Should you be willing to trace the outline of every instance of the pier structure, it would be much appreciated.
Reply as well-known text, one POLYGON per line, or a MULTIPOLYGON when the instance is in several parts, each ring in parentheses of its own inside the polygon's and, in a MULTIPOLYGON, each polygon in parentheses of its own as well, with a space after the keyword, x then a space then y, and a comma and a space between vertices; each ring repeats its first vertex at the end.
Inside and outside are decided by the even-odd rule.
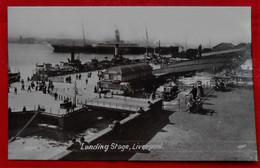
MULTIPOLYGON (((75 99, 77 105, 79 105, 73 110, 77 110, 77 108, 83 108, 83 105, 92 107, 93 109, 98 107, 110 109, 119 110, 137 111, 141 106, 136 102, 130 102, 134 99, 127 100, 129 101, 124 101, 119 98, 113 97, 100 99, 98 94, 94 93, 94 89, 97 84, 99 80, 98 77, 97 72, 92 72, 91 78, 87 77, 87 73, 82 73, 82 80, 76 80, 76 74, 70 75, 72 80, 71 83, 66 83, 55 82, 55 87, 53 93, 58 93, 58 100, 54 100, 54 98, 49 95, 43 94, 39 92, 34 91, 32 92, 20 91, 19 84, 12 84, 17 86, 19 94, 15 95, 9 92, 9 105, 13 112, 17 111, 17 109, 22 109, 24 105, 28 111, 35 111, 37 105, 42 105, 46 111, 41 114, 49 113, 47 116, 53 116, 53 118, 57 117, 56 115, 60 116, 65 115, 68 113, 66 109, 61 109, 60 105, 62 101, 68 98, 71 100, 75 99), (74 85, 75 81, 77 83, 78 93, 75 98, 75 89, 74 85)), ((230 50, 224 51, 219 51, 214 53, 215 57, 210 57, 213 55, 204 55, 207 53, 202 53, 202 57, 206 57, 208 58, 185 61, 180 63, 169 65, 160 69, 156 69, 152 71, 152 74, 156 76, 165 76, 163 75, 182 73, 217 67, 227 66, 233 63, 233 58, 238 56, 238 52, 244 52, 244 49, 234 49, 230 50)))
MULTIPOLYGON (((48 125, 55 126, 59 129, 63 130, 73 128, 78 127, 85 122, 89 122, 89 118, 95 118, 95 120, 98 116, 102 116, 102 113, 116 113, 120 114, 124 113, 128 115, 130 114, 137 113, 140 108, 141 108, 146 112, 157 109, 159 111, 162 107, 162 103, 161 99, 149 100, 146 99, 128 98, 120 96, 116 96, 112 98, 105 98, 89 100, 88 101, 81 99, 77 99, 78 103, 76 107, 73 109, 68 110, 55 107, 60 101, 55 101, 51 104, 49 104, 50 110, 48 108, 44 108, 37 118, 35 123, 41 124, 40 126, 48 125)), ((25 121, 20 123, 24 123, 37 112, 37 108, 33 109, 27 108, 25 112, 21 108, 14 110, 10 116, 10 122, 17 120, 23 120, 25 121)), ((34 99, 38 98, 35 95, 33 98, 34 99)), ((41 107, 45 107, 42 104, 41 107)))
POLYGON ((160 69, 157 69, 153 70, 153 75, 157 76, 157 77, 161 76, 165 76, 169 74, 173 74, 184 73, 202 70, 207 69, 213 69, 213 70, 220 67, 227 67, 235 63, 235 59, 241 59, 240 54, 242 57, 248 48, 244 48, 226 50, 224 51, 218 51, 206 53, 202 53, 202 58, 204 59, 197 59, 185 61, 178 63, 170 65, 165 66, 160 69))
POLYGON ((88 118, 96 118, 109 110, 109 113, 125 113, 130 114, 135 113, 142 107, 146 111, 148 111, 156 106, 156 108, 162 108, 161 99, 153 100, 148 99, 132 98, 114 95, 112 98, 111 95, 112 94, 104 96, 103 94, 100 99, 97 93, 94 93, 94 88, 98 80, 97 72, 93 72, 92 76, 89 80, 88 84, 85 83, 85 79, 87 78, 87 73, 81 73, 82 77, 82 80, 76 80, 76 76, 76 74, 70 75, 72 79, 72 83, 62 83, 54 82, 55 87, 53 91, 49 94, 45 94, 40 91, 31 90, 33 92, 20 91, 21 83, 15 83, 13 87, 17 87, 19 93, 16 95, 11 91, 9 94, 9 106, 12 110, 12 115, 10 121, 16 122, 18 118, 23 121, 20 123, 24 123, 30 119, 37 110, 39 105, 43 109, 41 113, 36 117, 36 123, 43 125, 53 125, 60 129, 69 129, 73 127, 69 125, 75 125, 76 128, 85 122, 89 122, 88 118), (62 104, 65 99, 69 99, 72 102, 75 97, 75 88, 74 83, 77 82, 78 92, 76 96, 76 107, 72 109, 68 109, 60 108, 60 104, 62 104), (55 93, 59 94, 56 101, 53 95, 55 93), (26 112, 23 112, 24 105, 26 108, 26 112), (151 104, 155 104, 155 106, 149 107, 151 104), (148 101, 151 103, 150 105, 148 101))
MULTIPOLYGON (((153 115, 163 112, 162 108, 163 104, 162 99, 157 99, 153 100, 149 99, 145 99, 129 98, 121 96, 110 95, 99 98, 97 94, 93 93, 97 81, 97 72, 93 73, 93 77, 88 83, 85 81, 87 74, 82 72, 83 80, 76 80, 75 75, 77 74, 69 75, 73 78, 71 83, 54 83, 55 85, 54 92, 58 92, 58 100, 54 100, 52 96, 33 91, 32 93, 28 93, 26 98, 22 95, 10 95, 10 102, 15 102, 14 99, 25 100, 30 103, 36 100, 44 100, 36 104, 44 104, 51 107, 49 111, 46 107, 45 110, 38 114, 36 118, 36 122, 40 126, 63 129, 70 129, 82 126, 82 125, 94 120, 98 120, 98 117, 105 113, 116 113, 127 114, 126 117, 121 118, 119 122, 123 129, 127 129, 131 124, 142 121, 139 116, 142 116, 142 113, 138 112, 142 106, 144 113, 153 115), (72 100, 74 99, 76 89, 74 85, 75 80, 79 88, 79 92, 76 96, 76 102, 77 106, 71 111, 66 111, 66 109, 60 110, 59 106, 63 100, 68 98, 72 100), (50 101, 45 102, 46 98, 48 100, 52 100, 52 104, 50 101)), ((198 70, 211 68, 214 65, 219 67, 229 65, 229 61, 226 59, 218 58, 209 58, 205 59, 188 61, 173 65, 157 70, 153 70, 153 74, 158 76, 198 70)), ((85 137, 86 142, 90 143, 102 140, 114 134, 115 130, 109 126, 108 127, 94 134, 94 135, 85 137)), ((33 109, 28 108, 25 112, 18 112, 14 110, 12 114, 14 120, 25 118, 29 119, 33 116, 35 116, 36 110, 34 104, 33 109)), ((63 159, 70 155, 72 151, 65 150, 57 156, 50 159, 63 159)), ((179 111, 181 110, 180 99, 179 100, 179 111)), ((21 101, 23 106, 25 101, 21 101)), ((186 97, 184 97, 185 101, 186 103, 186 97)))
MULTIPOLYGON (((54 118, 57 120, 61 116, 67 116, 67 109, 61 109, 60 106, 63 100, 67 99, 71 100, 75 99, 77 106, 74 111, 80 110, 84 106, 88 106, 94 108, 100 108, 118 111, 138 111, 138 108, 143 107, 137 102, 143 102, 138 100, 136 103, 133 98, 125 101, 125 97, 122 98, 110 95, 108 97, 100 98, 98 94, 94 93, 94 89, 97 84, 99 80, 98 77, 97 72, 92 72, 91 78, 87 77, 87 73, 81 73, 82 77, 82 80, 77 80, 76 77, 77 74, 70 75, 72 80, 71 83, 66 83, 55 82, 55 87, 53 93, 58 93, 58 100, 54 100, 54 98, 49 95, 44 94, 35 91, 23 94, 26 91, 20 91, 19 85, 17 86, 19 91, 18 95, 12 95, 12 93, 9 93, 9 105, 14 113, 18 109, 22 109, 24 105, 27 109, 27 111, 35 111, 37 105, 41 105, 45 108, 45 112, 42 113, 42 116, 46 116, 54 118), (78 93, 75 98, 75 89, 74 85, 75 81, 77 83, 78 93)), ((191 71, 194 71, 216 67, 226 66, 232 64, 233 57, 223 59, 222 57, 226 54, 233 54, 237 56, 236 52, 242 52, 241 48, 236 50, 228 51, 222 52, 224 51, 219 51, 219 56, 213 58, 208 55, 208 58, 185 61, 177 64, 169 65, 160 69, 156 69, 152 71, 152 74, 156 76, 162 76, 170 74, 183 73, 191 71)), ((63 130, 64 127, 62 124, 58 124, 63 130)), ((148 100, 143 100, 147 104, 148 100)))

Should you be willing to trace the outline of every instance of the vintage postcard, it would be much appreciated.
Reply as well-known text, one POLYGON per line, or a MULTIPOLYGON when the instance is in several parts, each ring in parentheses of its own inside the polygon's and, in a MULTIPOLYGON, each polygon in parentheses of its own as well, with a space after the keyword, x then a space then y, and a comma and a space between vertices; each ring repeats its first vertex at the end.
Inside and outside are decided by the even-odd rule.
POLYGON ((255 123, 251 41, 251 7, 8 7, 8 75, 9 79, 8 100, 8 160, 72 160, 169 161, 257 161, 255 123))

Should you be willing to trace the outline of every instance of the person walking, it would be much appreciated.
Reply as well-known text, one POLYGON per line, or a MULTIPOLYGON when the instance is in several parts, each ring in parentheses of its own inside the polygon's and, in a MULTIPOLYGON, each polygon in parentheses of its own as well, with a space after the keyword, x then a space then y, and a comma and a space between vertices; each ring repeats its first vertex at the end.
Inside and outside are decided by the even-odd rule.
POLYGON ((80 145, 81 149, 84 149, 86 145, 86 143, 84 137, 81 137, 80 140, 80 145))
POLYGON ((14 94, 17 95, 17 89, 18 88, 14 87, 14 94))
POLYGON ((196 89, 193 85, 192 88, 192 89, 189 94, 193 94, 192 95, 193 100, 196 100, 197 94, 197 87, 196 89))
POLYGON ((57 100, 58 95, 56 91, 54 94, 55 100, 57 100))
POLYGON ((203 103, 200 97, 197 97, 196 100, 196 111, 197 113, 201 113, 202 111, 202 103, 203 103))
POLYGON ((34 89, 35 85, 33 81, 31 83, 31 88, 34 89))
POLYGON ((101 92, 102 90, 99 86, 98 90, 99 98, 101 98, 101 92))
POLYGON ((23 87, 25 87, 23 83, 21 89, 21 90, 25 90, 25 88, 23 87))
POLYGON ((12 111, 12 110, 9 106, 8 110, 8 114, 11 115, 12 111))
POLYGON ((29 84, 27 92, 29 92, 30 91, 31 93, 31 86, 29 84))
POLYGON ((189 108, 189 113, 193 113, 194 111, 194 102, 191 96, 187 105, 189 108))
POLYGON ((26 108, 27 107, 23 106, 23 112, 26 112, 26 108))

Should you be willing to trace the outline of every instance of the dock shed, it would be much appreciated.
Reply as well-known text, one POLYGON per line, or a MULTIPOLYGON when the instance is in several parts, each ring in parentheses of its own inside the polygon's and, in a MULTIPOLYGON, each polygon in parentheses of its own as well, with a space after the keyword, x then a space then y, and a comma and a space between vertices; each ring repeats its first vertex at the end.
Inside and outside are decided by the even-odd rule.
POLYGON ((100 86, 104 88, 111 89, 119 89, 120 87, 120 83, 122 82, 126 82, 133 83, 137 82, 141 79, 143 79, 148 78, 152 76, 152 70, 153 68, 149 65, 145 63, 142 63, 138 64, 128 65, 112 67, 107 69, 103 72, 103 79, 104 80, 100 81, 100 86))

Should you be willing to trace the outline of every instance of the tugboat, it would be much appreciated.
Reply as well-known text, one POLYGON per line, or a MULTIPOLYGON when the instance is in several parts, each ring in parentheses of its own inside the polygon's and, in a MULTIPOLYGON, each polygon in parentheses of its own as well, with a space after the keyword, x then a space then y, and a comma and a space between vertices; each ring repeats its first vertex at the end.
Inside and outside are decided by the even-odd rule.
POLYGON ((19 82, 21 77, 20 72, 11 72, 10 66, 8 69, 8 74, 9 84, 17 82, 19 82))
POLYGON ((79 59, 75 59, 75 54, 73 50, 71 53, 71 59, 68 59, 68 62, 61 62, 60 61, 61 65, 56 64, 58 65, 53 66, 49 63, 45 63, 41 65, 40 64, 36 64, 36 70, 34 74, 33 75, 33 79, 39 81, 45 81, 49 80, 49 77, 53 77, 65 75, 71 74, 79 72, 84 72, 86 71, 84 66, 79 59))

